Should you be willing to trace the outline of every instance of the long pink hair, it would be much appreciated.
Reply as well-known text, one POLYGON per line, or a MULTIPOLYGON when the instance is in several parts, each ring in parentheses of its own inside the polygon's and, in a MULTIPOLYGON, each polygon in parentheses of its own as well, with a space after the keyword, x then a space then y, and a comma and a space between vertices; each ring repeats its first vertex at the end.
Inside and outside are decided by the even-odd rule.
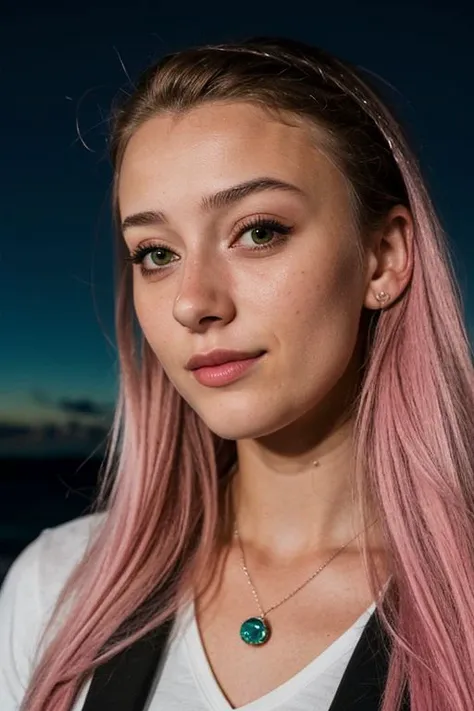
MULTIPOLYGON (((254 38, 243 42, 192 48, 164 57, 144 73, 134 91, 113 111, 111 147, 116 183, 127 141, 139 125, 161 111, 184 112, 208 100, 247 101, 322 128, 326 147, 347 176, 362 237, 395 203, 409 206, 415 223, 414 266, 411 282, 403 295, 383 311, 363 316, 365 347, 363 376, 355 403, 354 496, 367 525, 375 508, 380 516, 393 579, 380 614, 393 643, 382 711, 398 711, 403 687, 408 684, 412 711, 472 711, 474 692, 474 387, 472 355, 462 312, 462 304, 446 242, 415 159, 397 121, 377 92, 353 67, 316 48, 284 38, 254 38)), ((21 711, 70 711, 79 690, 97 666, 171 617, 199 579, 208 583, 215 571, 215 552, 222 541, 227 476, 236 458, 235 443, 215 437, 175 390, 144 338, 136 332, 130 265, 124 263, 125 245, 118 231, 116 327, 120 364, 120 391, 94 511, 106 511, 94 541, 62 590, 51 624, 62 614, 61 623, 36 664, 21 711)), ((382 586, 365 536, 361 549, 374 600, 382 586)))

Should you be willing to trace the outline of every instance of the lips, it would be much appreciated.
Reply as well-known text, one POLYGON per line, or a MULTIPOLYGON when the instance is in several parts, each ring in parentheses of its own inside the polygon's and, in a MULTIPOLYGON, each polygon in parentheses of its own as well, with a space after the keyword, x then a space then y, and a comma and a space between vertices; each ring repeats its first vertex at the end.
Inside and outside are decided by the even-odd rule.
POLYGON ((266 351, 260 350, 247 352, 218 349, 202 354, 197 354, 191 357, 186 364, 186 369, 191 370, 195 370, 204 367, 221 365, 226 363, 255 358, 263 354, 266 351))

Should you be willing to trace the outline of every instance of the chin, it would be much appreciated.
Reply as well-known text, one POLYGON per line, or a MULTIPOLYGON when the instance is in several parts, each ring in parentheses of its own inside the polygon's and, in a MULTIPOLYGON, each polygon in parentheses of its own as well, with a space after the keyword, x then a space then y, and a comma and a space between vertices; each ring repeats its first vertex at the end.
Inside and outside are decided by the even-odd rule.
POLYGON ((223 426, 222 422, 217 423, 206 422, 206 424, 213 433, 222 439, 238 441, 239 440, 244 440, 257 439, 265 435, 269 434, 274 431, 270 429, 270 430, 253 427, 249 427, 248 423, 227 423, 223 426))
POLYGON ((277 418, 274 413, 271 417, 269 408, 264 407, 260 413, 258 407, 249 405, 240 407, 238 411, 224 407, 210 412, 205 408, 195 409, 198 415, 212 432, 223 439, 234 440, 257 439, 264 436, 272 434, 285 427, 289 422, 287 418, 277 418))
POLYGON ((186 388, 181 388, 175 383, 176 388, 183 398, 212 432, 219 437, 228 440, 256 439, 278 432, 296 420, 305 410, 304 404, 299 409, 293 400, 286 408, 282 403, 277 403, 271 393, 258 392, 256 387, 253 392, 248 390, 233 393, 215 390, 200 396, 186 388))

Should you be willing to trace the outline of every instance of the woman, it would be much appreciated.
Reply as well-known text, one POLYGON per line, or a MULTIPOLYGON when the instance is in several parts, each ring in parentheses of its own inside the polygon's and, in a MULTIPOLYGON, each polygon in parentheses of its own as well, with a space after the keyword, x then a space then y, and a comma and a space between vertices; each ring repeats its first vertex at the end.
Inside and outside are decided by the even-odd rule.
POLYGON ((474 694, 474 559, 470 548, 474 533, 473 366, 460 301, 444 238, 413 156, 392 113, 353 68, 318 49, 288 39, 256 38, 240 43, 194 48, 165 57, 146 72, 131 96, 114 111, 111 146, 114 166, 114 208, 118 229, 117 334, 121 367, 121 389, 101 490, 92 514, 43 533, 14 563, 3 590, 2 611, 4 684, 1 711, 80 711, 131 709, 358 710, 471 711, 474 694))

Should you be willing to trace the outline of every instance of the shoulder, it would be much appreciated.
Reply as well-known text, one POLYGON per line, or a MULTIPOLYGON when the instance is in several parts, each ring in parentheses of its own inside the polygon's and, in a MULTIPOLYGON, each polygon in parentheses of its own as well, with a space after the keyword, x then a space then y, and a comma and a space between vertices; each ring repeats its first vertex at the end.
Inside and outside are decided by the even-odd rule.
POLYGON ((2 601, 4 595, 10 593, 11 603, 31 607, 33 596, 37 609, 46 610, 53 606, 62 588, 73 569, 85 553, 88 544, 104 518, 104 514, 89 514, 51 528, 44 529, 37 538, 26 547, 14 562, 7 574, 2 592, 2 601), (15 596, 11 598, 13 591, 15 596))
POLYGON ((10 699, 19 697, 23 694, 41 633, 46 625, 59 595, 73 569, 83 556, 89 543, 106 515, 101 513, 83 516, 51 528, 44 529, 21 553, 12 564, 0 590, 0 676, 0 708, 12 708, 10 699), (10 694, 3 704, 3 693, 10 694))
MULTIPOLYGON (((58 585, 62 587, 75 565, 79 562, 105 517, 105 514, 93 514, 80 517, 51 528, 44 529, 38 538, 24 551, 25 559, 32 558, 37 567, 37 571, 41 578, 43 601, 47 601, 51 594, 56 595, 58 585)), ((19 568, 23 569, 28 566, 29 560, 21 560, 22 553, 16 562, 19 568)))

